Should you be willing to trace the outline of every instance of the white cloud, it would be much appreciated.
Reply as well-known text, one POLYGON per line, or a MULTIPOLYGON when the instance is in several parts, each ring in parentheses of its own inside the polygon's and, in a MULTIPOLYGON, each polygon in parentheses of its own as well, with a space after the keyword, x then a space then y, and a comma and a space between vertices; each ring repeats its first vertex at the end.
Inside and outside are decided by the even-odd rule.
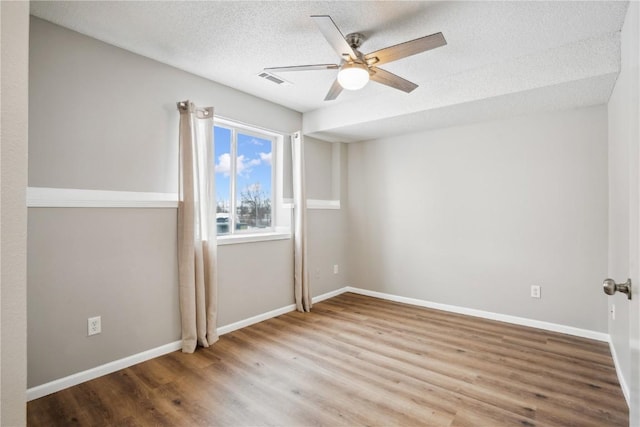
MULTIPOLYGON (((248 160, 245 164, 246 167, 255 166, 259 165, 261 163, 261 159, 256 158, 254 159, 248 160)), ((244 158, 244 155, 242 155, 241 158, 244 158)))
MULTIPOLYGON (((264 162, 271 165, 271 153, 260 153, 260 158, 249 159, 244 156, 246 155, 241 155, 237 157, 236 166, 236 172, 240 175, 248 176, 254 166, 257 166, 264 162)), ((215 173, 221 173, 226 177, 230 176, 231 169, 230 165, 231 161, 229 153, 225 153, 218 156, 218 161, 215 165, 215 173)))
POLYGON ((272 152, 267 153, 261 152, 260 155, 260 160, 262 160, 262 161, 270 166, 272 165, 272 152))
POLYGON ((265 144, 257 139, 253 138, 250 141, 251 144, 254 145, 261 146, 265 144))
POLYGON ((215 166, 215 173, 221 173, 228 177, 230 174, 230 154, 228 153, 224 153, 218 157, 218 162, 215 166))
POLYGON ((236 171, 237 175, 246 175, 248 176, 251 171, 251 166, 255 166, 261 162, 258 159, 250 160, 246 159, 244 155, 237 156, 236 171), (259 162, 256 164, 255 162, 255 160, 259 162))

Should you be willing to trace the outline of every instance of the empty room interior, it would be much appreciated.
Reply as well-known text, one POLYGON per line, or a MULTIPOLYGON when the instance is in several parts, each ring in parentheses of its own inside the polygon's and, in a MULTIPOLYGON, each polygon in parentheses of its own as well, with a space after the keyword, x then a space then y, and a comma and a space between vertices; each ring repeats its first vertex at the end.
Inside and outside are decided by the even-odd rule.
POLYGON ((2 1, 2 53, 1 398, 0 425, 353 426, 640 426, 640 120, 639 99, 640 3, 636 1, 363 1, 149 1, 2 1))

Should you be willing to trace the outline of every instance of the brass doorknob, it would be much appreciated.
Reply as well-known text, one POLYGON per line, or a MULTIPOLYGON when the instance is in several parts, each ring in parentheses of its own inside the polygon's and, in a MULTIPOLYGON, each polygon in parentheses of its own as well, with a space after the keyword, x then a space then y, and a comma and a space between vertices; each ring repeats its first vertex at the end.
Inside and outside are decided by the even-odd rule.
POLYGON ((613 295, 616 291, 627 294, 628 300, 632 300, 631 279, 629 279, 624 283, 620 284, 616 284, 613 279, 608 278, 603 281, 603 290, 605 294, 609 295, 613 295))

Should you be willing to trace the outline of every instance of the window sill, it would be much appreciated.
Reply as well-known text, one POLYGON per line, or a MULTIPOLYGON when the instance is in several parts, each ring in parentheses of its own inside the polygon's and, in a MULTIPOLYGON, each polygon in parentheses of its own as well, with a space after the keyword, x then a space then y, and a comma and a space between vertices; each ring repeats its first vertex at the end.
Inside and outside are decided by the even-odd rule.
POLYGON ((291 239, 291 233, 285 232, 267 232, 269 233, 249 234, 239 234, 227 236, 221 236, 217 237, 217 246, 245 243, 261 242, 266 241, 282 240, 286 240, 291 239))

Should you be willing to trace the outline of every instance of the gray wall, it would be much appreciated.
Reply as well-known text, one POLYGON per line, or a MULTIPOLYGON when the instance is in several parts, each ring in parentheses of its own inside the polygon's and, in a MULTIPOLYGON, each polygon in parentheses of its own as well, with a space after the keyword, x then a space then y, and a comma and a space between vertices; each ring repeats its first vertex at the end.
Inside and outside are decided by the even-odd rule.
POLYGON ((316 178, 306 183, 306 191, 308 199, 313 199, 330 200, 335 198, 339 198, 339 194, 335 196, 332 192, 333 189, 332 184, 334 177, 334 169, 332 153, 334 144, 321 141, 314 138, 304 136, 305 148, 305 173, 316 178))
MULTIPOLYGON (((638 95, 639 88, 638 53, 640 49, 638 37, 638 3, 632 3, 629 8, 621 36, 622 50, 622 67, 608 105, 609 157, 609 253, 608 276, 619 282, 623 282, 630 276, 635 286, 638 275, 638 202, 638 147, 640 136, 638 125, 639 106, 638 95)), ((632 386, 631 367, 640 363, 631 364, 630 343, 630 322, 638 322, 638 313, 630 312, 630 303, 625 295, 618 293, 608 299, 609 311, 615 304, 615 320, 609 316, 609 331, 623 377, 627 385, 632 386)))
MULTIPOLYGON (((30 101, 29 186, 151 192, 177 192, 177 100, 190 99, 200 105, 215 105, 217 115, 287 133, 301 129, 301 114, 32 17, 30 37, 30 101)), ((28 254, 28 386, 31 387, 180 339, 176 255, 176 209, 52 208, 30 208, 28 254), (90 337, 85 336, 88 316, 102 315, 102 334, 90 337)), ((219 246, 219 327, 293 303, 292 264, 292 242, 287 240, 219 246)), ((334 212, 312 212, 309 227, 311 252, 319 258, 315 265, 322 269, 330 262, 343 264, 344 251, 337 233, 344 230, 341 214, 334 212), (332 253, 330 261, 323 258, 332 253)), ((334 276, 316 283, 313 295, 345 286, 334 276)))
POLYGON ((310 137, 305 137, 305 161, 307 180, 307 198, 319 200, 339 200, 341 209, 308 209, 307 214, 307 223, 309 235, 308 248, 311 294, 317 296, 344 287, 349 267, 347 260, 348 217, 347 194, 347 148, 346 144, 324 142, 310 137), (338 265, 338 273, 334 274, 334 265, 338 265))
POLYGON ((291 110, 98 41, 39 19, 32 17, 30 47, 30 112, 33 122, 30 127, 29 160, 29 186, 44 187, 161 192, 177 192, 177 101, 189 99, 200 105, 214 105, 216 115, 291 134, 301 127, 301 115, 291 110))
POLYGON ((279 308, 293 303, 293 249, 291 240, 279 240, 266 242, 227 245, 218 247, 219 325, 222 326, 279 308))
POLYGON ((26 358, 26 282, 26 238, 27 228, 25 198, 27 179, 28 91, 27 73, 28 63, 28 18, 29 2, 0 2, 0 8, 1 102, 0 190, 0 392, 0 426, 20 426, 26 424, 25 390, 27 373, 26 358))
POLYGON ((175 209, 49 208, 30 208, 28 228, 28 338, 29 385, 33 386, 175 341, 181 336, 178 303, 176 237, 174 233, 177 219, 175 209), (102 334, 87 338, 87 317, 102 316, 102 334))
POLYGON ((349 284, 381 292, 561 324, 602 332, 606 331, 606 303, 600 285, 607 270, 607 113, 605 105, 577 110, 527 116, 352 144, 348 145, 349 193, 349 284), (542 285, 542 299, 530 298, 530 285, 542 285))

